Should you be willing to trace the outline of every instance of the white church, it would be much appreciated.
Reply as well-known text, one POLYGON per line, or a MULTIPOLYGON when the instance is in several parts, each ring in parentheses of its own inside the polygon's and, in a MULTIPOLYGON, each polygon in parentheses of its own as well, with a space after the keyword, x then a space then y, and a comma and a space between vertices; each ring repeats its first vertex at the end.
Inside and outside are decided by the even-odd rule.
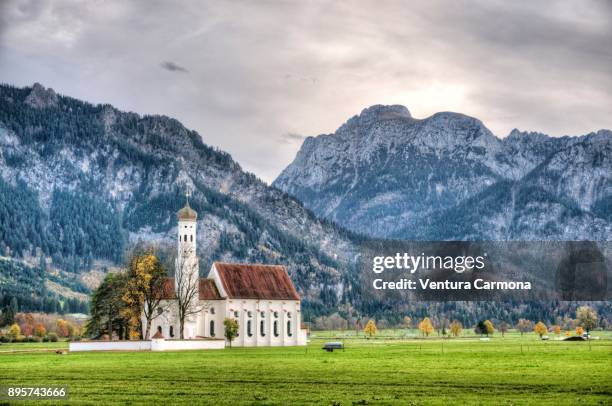
POLYGON ((224 318, 234 318, 238 323, 239 328, 237 337, 231 342, 232 346, 287 346, 306 345, 306 330, 301 328, 300 298, 284 266, 274 265, 226 263, 214 262, 206 278, 200 278, 197 254, 197 214, 189 205, 188 199, 184 208, 178 211, 178 253, 175 268, 175 278, 168 278, 158 316, 152 321, 151 332, 154 339, 170 340, 180 338, 177 296, 185 297, 185 292, 192 293, 191 315, 186 318, 184 329, 184 339, 217 340, 224 340, 224 318))

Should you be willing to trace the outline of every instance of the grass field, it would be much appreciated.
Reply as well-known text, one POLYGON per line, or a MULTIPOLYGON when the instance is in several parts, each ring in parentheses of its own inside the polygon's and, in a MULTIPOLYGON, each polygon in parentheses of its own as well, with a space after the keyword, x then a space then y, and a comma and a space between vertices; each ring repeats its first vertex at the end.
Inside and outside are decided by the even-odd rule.
POLYGON ((134 404, 138 403, 203 404, 340 404, 344 405, 375 404, 444 404, 455 403, 502 404, 612 404, 612 342, 607 335, 589 342, 538 341, 533 333, 523 337, 513 334, 503 339, 497 335, 489 341, 480 341, 476 338, 450 339, 398 339, 398 335, 390 334, 388 339, 369 340, 345 338, 346 351, 325 352, 320 349, 327 336, 338 335, 330 332, 316 333, 308 347, 274 348, 237 348, 214 351, 165 352, 161 353, 142 352, 76 353, 61 355, 45 351, 54 348, 67 348, 66 343, 3 344, 0 348, 0 385, 70 385, 70 403, 134 404))

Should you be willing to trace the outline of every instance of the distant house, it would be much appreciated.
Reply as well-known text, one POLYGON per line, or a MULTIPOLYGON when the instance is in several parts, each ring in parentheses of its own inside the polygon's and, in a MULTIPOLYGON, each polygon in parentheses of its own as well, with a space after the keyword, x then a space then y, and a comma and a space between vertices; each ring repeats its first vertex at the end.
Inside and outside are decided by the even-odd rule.
POLYGON ((306 331, 301 328, 300 298, 284 266, 274 265, 226 263, 214 262, 206 278, 200 278, 196 251, 197 214, 189 205, 187 200, 185 207, 178 211, 178 252, 175 268, 175 278, 168 278, 164 291, 164 300, 159 308, 160 316, 153 320, 151 332, 157 336, 169 339, 179 339, 179 323, 177 307, 177 296, 182 293, 196 290, 193 302, 193 313, 185 322, 184 339, 207 338, 224 338, 224 318, 234 318, 238 323, 239 328, 238 335, 231 344, 235 346, 293 346, 306 344, 306 331))

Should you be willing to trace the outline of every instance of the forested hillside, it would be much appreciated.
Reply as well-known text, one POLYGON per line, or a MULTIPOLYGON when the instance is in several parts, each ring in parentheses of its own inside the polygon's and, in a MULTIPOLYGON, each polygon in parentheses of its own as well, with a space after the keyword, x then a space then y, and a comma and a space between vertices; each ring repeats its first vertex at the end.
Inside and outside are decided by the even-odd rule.
MULTIPOLYGON (((66 290, 81 289, 96 271, 103 272, 122 263, 127 249, 138 242, 173 243, 176 226, 175 212, 184 204, 184 191, 191 190, 190 204, 199 212, 199 241, 201 273, 206 274, 213 260, 279 263, 286 264, 305 301, 305 308, 328 313, 347 295, 340 286, 347 286, 359 237, 315 216, 287 194, 264 184, 253 175, 242 171, 229 155, 204 144, 199 134, 186 129, 176 120, 161 116, 143 116, 121 112, 108 105, 93 105, 60 95, 37 84, 31 88, 0 86, 0 250, 2 254, 34 269, 48 268, 40 275, 49 282, 53 274, 62 273, 66 290)), ((4 289, 3 296, 8 297, 15 294, 4 289)), ((34 297, 43 298, 43 293, 33 291, 34 297)))

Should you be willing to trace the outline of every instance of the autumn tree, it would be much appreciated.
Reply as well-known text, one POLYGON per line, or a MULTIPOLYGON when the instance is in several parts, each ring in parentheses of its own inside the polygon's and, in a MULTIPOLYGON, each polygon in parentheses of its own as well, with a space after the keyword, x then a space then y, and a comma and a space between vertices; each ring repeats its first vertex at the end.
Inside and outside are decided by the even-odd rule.
POLYGON ((575 331, 578 336, 582 336, 584 334, 584 330, 583 327, 579 326, 577 327, 576 327, 575 331))
POLYGON ((493 323, 489 320, 485 320, 484 322, 485 328, 485 332, 487 336, 493 334, 495 330, 493 323))
POLYGON ((434 330, 433 324, 432 324, 431 320, 427 317, 426 317, 418 324, 418 328, 424 336, 429 336, 434 330))
POLYGON ((69 332, 69 328, 68 323, 66 320, 62 319, 57 319, 56 324, 56 331, 59 336, 64 337, 69 337, 70 333, 69 332))
POLYGON ((459 321, 455 320, 450 324, 450 330, 451 334, 455 337, 457 337, 461 334, 463 327, 461 323, 459 321))
POLYGON ((548 330, 546 326, 543 322, 539 321, 534 327, 534 332, 539 335, 540 338, 548 332, 548 330))
POLYGON ((367 323, 364 329, 364 332, 367 338, 371 338, 377 334, 377 328, 375 323, 374 320, 370 319, 367 323))
POLYGON ((45 336, 47 331, 44 325, 45 324, 39 323, 35 326, 34 333, 36 336, 41 338, 45 336))
POLYGON ((124 309, 124 317, 129 320, 131 330, 135 331, 138 326, 141 326, 140 331, 145 340, 149 340, 151 327, 153 320, 157 318, 162 313, 158 311, 161 307, 166 279, 166 271, 152 249, 149 249, 142 253, 134 253, 129 261, 126 286, 122 298, 126 305, 124 309), (145 326, 141 322, 141 315, 145 320, 145 326))
POLYGON ((529 332, 533 330, 533 324, 531 321, 524 319, 519 319, 519 320, 516 326, 517 330, 521 333, 521 337, 525 333, 529 332))
POLYGON ((412 321, 411 317, 407 316, 405 316, 402 321, 402 327, 408 329, 412 327, 412 321))
POLYGON ((587 336, 590 331, 597 327, 598 321, 598 315, 593 309, 588 306, 580 306, 576 311, 576 317, 579 326, 586 330, 587 336))
POLYGON ((224 321, 224 334, 225 338, 229 341, 230 349, 233 339, 237 336, 239 327, 238 323, 235 319, 231 318, 225 318, 224 321))
POLYGON ((553 328, 554 333, 558 336, 561 334, 561 327, 558 325, 554 325, 553 328))
POLYGON ((21 335, 21 329, 17 323, 13 323, 15 324, 11 325, 7 333, 7 335, 10 339, 15 340, 21 335))

